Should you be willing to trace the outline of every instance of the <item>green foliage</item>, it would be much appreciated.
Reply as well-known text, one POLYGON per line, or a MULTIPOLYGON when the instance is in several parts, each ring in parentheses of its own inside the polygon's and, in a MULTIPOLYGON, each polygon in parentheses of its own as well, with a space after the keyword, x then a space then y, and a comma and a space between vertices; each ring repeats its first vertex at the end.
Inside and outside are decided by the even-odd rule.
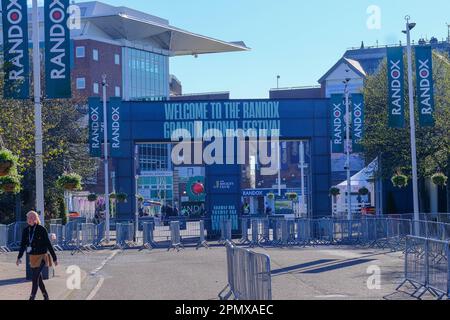
POLYGON ((292 201, 294 201, 298 200, 298 194, 296 193, 286 193, 287 200, 288 199, 292 201))
POLYGON ((268 199, 271 200, 275 199, 275 194, 271 193, 268 193, 267 196, 268 199))
POLYGON ((361 187, 363 188, 360 188, 358 192, 360 194, 358 195, 365 196, 369 194, 369 190, 365 187, 361 187))
POLYGON ((447 185, 448 177, 446 176, 442 173, 435 173, 431 178, 433 183, 438 186, 445 186, 447 185))
POLYGON ((408 184, 408 177, 402 174, 395 174, 391 179, 393 186, 399 188, 405 188, 408 184))
POLYGON ((89 194, 87 198, 89 202, 93 202, 97 201, 98 197, 96 194, 89 194))
POLYGON ((79 175, 75 173, 70 173, 68 174, 64 174, 57 179, 56 183, 57 187, 58 187, 65 190, 72 191, 78 191, 82 189, 81 180, 82 182, 82 177, 79 175))
POLYGON ((336 196, 340 195, 340 189, 336 187, 332 187, 329 192, 331 196, 336 196))
POLYGON ((0 176, 5 176, 10 174, 11 170, 12 170, 17 166, 18 158, 19 157, 14 156, 12 152, 10 150, 6 149, 1 149, 0 152, 0 176))
POLYGON ((117 202, 122 203, 126 202, 128 197, 129 196, 125 193, 118 193, 117 192, 116 197, 117 202))
MULTIPOLYGON (((388 103, 387 64, 385 60, 381 65, 377 73, 367 78, 364 87, 364 92, 366 108, 366 117, 365 121, 366 135, 362 142, 365 152, 365 160, 369 162, 381 155, 382 163, 382 171, 378 174, 384 178, 389 178, 400 169, 410 176, 411 170, 411 156, 409 118, 409 111, 407 107, 405 117, 406 127, 402 129, 393 129, 388 127, 388 103)), ((450 140, 450 110, 449 106, 450 102, 450 61, 448 57, 434 52, 433 57, 433 73, 435 84, 435 113, 436 125, 432 128, 420 128, 418 120, 418 110, 416 110, 416 130, 417 154, 419 177, 429 177, 438 170, 447 172, 449 168, 450 140)), ((408 106, 408 87, 405 79, 405 106, 408 106)))
POLYGON ((5 193, 7 193, 16 194, 20 192, 20 177, 17 175, 8 175, 10 176, 6 176, 0 177, 0 190, 5 193))
POLYGON ((144 201, 144 197, 141 195, 137 195, 137 199, 139 203, 145 202, 144 201))

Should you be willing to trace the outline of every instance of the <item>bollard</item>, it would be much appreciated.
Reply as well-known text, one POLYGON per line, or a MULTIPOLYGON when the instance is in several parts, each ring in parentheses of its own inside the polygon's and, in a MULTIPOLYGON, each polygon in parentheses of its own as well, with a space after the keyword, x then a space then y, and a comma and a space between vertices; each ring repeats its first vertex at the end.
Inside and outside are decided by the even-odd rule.
POLYGON ((179 251, 182 249, 184 249, 184 247, 181 242, 180 229, 180 222, 178 221, 171 221, 170 224, 171 241, 171 245, 168 250, 169 251, 172 249, 179 251))
POLYGON ((199 221, 199 226, 200 238, 199 242, 196 248, 197 250, 202 247, 209 249, 209 246, 205 238, 205 230, 204 221, 202 220, 199 221))

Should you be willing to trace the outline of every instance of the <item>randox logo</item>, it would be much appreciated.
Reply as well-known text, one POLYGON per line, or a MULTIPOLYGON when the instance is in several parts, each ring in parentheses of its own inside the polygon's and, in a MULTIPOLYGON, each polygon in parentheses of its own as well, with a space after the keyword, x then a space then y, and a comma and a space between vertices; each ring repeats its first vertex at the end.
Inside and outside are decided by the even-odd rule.
POLYGON ((353 126, 354 136, 356 141, 354 142, 358 143, 360 142, 363 136, 363 122, 362 115, 363 117, 362 103, 355 103, 353 106, 353 126))
POLYGON ((419 64, 417 78, 418 76, 419 96, 419 100, 421 108, 420 110, 421 114, 426 115, 433 115, 432 96, 432 84, 430 80, 431 76, 431 64, 429 59, 424 60, 418 59, 419 64))
POLYGON ((342 136, 343 130, 343 125, 342 119, 343 111, 343 107, 342 103, 338 103, 340 104, 333 104, 333 118, 334 116, 333 124, 333 128, 334 144, 336 145, 343 144, 343 134, 342 136))
POLYGON ((9 26, 6 32, 7 39, 4 40, 8 44, 7 47, 8 61, 10 65, 7 72, 7 79, 15 81, 21 81, 25 80, 26 73, 24 61, 23 63, 25 46, 29 46, 24 42, 27 37, 24 33, 28 32, 27 28, 24 31, 21 24, 24 18, 22 12, 24 8, 22 6, 17 0, 9 0, 6 9, 6 19, 8 20, 9 26))
POLYGON ((91 107, 90 115, 91 121, 91 145, 93 149, 99 149, 101 146, 100 138, 101 128, 101 122, 99 110, 99 107, 91 107))
POLYGON ((401 81, 402 75, 401 60, 389 60, 390 86, 390 93, 392 106, 391 109, 391 115, 402 115, 402 89, 403 85, 401 81))
POLYGON ((67 54, 66 51, 66 32, 68 32, 66 23, 67 19, 66 7, 64 3, 60 2, 60 0, 53 0, 49 6, 48 19, 50 20, 51 24, 49 31, 50 52, 53 56, 49 59, 51 64, 50 68, 50 78, 53 80, 66 79, 66 68, 68 68, 65 63, 64 60, 67 54))
POLYGON ((112 121, 111 125, 112 131, 111 133, 112 137, 112 148, 116 149, 120 149, 121 144, 120 133, 120 106, 116 107, 112 107, 112 115, 111 119, 112 121))

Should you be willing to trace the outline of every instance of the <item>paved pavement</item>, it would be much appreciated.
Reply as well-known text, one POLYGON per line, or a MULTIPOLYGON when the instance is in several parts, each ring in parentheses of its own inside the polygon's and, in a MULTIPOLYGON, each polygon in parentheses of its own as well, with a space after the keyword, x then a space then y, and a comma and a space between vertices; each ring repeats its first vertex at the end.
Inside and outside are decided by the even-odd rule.
MULTIPOLYGON (((226 284, 226 256, 224 247, 213 247, 209 250, 203 249, 197 251, 191 247, 179 252, 174 251, 158 250, 139 252, 135 250, 118 251, 106 250, 72 256, 67 252, 59 254, 61 266, 57 267, 55 278, 45 282, 53 299, 123 300, 130 299, 159 300, 163 299, 178 300, 214 300, 226 284), (67 290, 66 283, 69 276, 65 273, 67 266, 78 265, 82 270, 82 285, 80 290, 67 290)), ((330 299, 407 299, 407 295, 396 293, 395 289, 403 278, 403 257, 401 253, 391 253, 386 251, 331 247, 317 247, 315 248, 268 249, 256 249, 256 251, 267 254, 271 257, 273 298, 293 300, 330 299), (381 268, 381 288, 377 290, 368 290, 367 283, 369 278, 368 267, 381 268)), ((31 283, 23 282, 24 266, 17 268, 14 263, 16 254, 0 254, 0 300, 9 299, 27 299, 31 283)))

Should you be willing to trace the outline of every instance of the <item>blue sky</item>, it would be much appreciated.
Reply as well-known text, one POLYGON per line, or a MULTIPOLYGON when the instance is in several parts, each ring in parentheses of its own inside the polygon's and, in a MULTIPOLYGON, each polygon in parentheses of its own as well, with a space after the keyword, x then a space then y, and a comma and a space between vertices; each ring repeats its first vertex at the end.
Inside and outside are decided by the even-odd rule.
POLYGON ((207 55, 203 55, 196 59, 192 57, 176 57, 171 59, 171 73, 175 74, 182 82, 185 93, 213 91, 231 91, 232 98, 266 98, 270 88, 276 87, 276 75, 281 75, 280 86, 293 86, 316 85, 318 80, 343 54, 348 47, 360 47, 362 39, 366 45, 385 44, 393 44, 403 40, 404 16, 408 13, 417 24, 413 34, 413 39, 436 36, 440 40, 447 37, 446 22, 450 23, 450 0, 368 0, 307 0, 127 0, 101 0, 112 5, 123 5, 168 19, 173 26, 227 41, 243 40, 253 50, 249 52, 207 55), (367 10, 370 5, 377 5, 381 10, 381 30, 370 30, 367 26, 368 15, 367 10))

